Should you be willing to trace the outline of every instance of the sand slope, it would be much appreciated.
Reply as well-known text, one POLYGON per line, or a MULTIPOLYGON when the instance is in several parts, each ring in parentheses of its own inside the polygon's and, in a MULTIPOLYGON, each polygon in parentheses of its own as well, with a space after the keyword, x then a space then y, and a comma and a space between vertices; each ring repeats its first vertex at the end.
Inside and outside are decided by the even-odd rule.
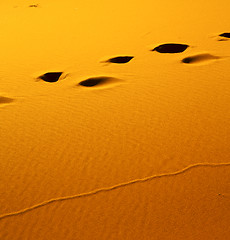
POLYGON ((1 1, 0 24, 1 28, 0 107, 0 239, 47 239, 51 240, 64 239, 209 239, 227 240, 230 233, 229 226, 230 153, 229 149, 230 135, 229 84, 230 38, 218 35, 229 32, 229 3, 214 1, 207 3, 197 0, 183 2, 179 0, 154 3, 150 0, 138 1, 117 1, 113 3, 104 0, 99 3, 95 1, 44 1, 37 2, 25 1, 1 1), (168 42, 186 45, 187 49, 155 51, 150 51, 168 42))

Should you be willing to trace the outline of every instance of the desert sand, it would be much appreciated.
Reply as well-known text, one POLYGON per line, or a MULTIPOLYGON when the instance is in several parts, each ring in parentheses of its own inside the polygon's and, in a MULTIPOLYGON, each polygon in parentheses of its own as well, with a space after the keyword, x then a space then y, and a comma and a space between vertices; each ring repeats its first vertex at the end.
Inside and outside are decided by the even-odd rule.
POLYGON ((0 4, 1 53, 0 63, 0 240, 108 240, 153 240, 157 239, 188 240, 230 240, 230 78, 230 37, 230 4, 228 0, 216 1, 187 0, 159 1, 146 0, 140 1, 112 1, 74 0, 58 1, 2 0, 0 4))

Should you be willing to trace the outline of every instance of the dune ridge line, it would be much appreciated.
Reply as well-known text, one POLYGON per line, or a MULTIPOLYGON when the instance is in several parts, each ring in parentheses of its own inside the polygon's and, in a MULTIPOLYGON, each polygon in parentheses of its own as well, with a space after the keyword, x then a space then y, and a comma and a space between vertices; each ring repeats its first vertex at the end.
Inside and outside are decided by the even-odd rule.
POLYGON ((133 184, 140 183, 153 180, 154 179, 158 178, 176 176, 184 173, 194 168, 203 167, 217 167, 230 166, 230 162, 226 162, 228 163, 198 163, 191 165, 188 166, 180 170, 174 172, 168 173, 164 173, 162 174, 149 176, 144 178, 136 179, 130 181, 107 187, 96 189, 88 192, 76 194, 76 195, 67 196, 56 198, 50 199, 40 203, 34 205, 27 208, 23 209, 13 212, 7 213, 0 215, 0 220, 6 218, 15 216, 23 214, 38 208, 48 205, 52 203, 57 202, 85 197, 91 196, 102 192, 106 192, 114 190, 120 188, 128 186, 133 184))

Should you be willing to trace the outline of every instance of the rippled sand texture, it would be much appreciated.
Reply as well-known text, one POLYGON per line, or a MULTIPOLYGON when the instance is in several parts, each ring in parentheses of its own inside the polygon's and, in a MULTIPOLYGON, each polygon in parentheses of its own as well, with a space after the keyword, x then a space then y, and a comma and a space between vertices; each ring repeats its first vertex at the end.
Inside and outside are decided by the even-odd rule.
POLYGON ((26 239, 47 240, 102 240, 112 239, 120 240, 191 239, 228 240, 230 235, 230 152, 229 148, 230 136, 230 92, 229 71, 230 61, 229 18, 230 3, 226 0, 220 2, 213 0, 208 3, 196 0, 190 1, 130 1, 72 1, 10 1, 2 0, 0 4, 1 53, 0 60, 0 240, 22 240, 26 239))

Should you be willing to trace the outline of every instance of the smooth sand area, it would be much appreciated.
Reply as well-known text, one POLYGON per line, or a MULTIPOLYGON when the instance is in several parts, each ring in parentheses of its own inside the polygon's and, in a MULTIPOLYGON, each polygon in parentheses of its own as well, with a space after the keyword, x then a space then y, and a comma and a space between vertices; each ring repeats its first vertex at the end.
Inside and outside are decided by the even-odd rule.
POLYGON ((1 0, 0 7, 1 52, 0 60, 0 240, 113 240, 165 240, 228 240, 230 235, 230 147, 230 87, 229 72, 230 60, 229 17, 230 5, 229 0, 207 2, 198 0, 154 1, 150 0, 136 1, 101 1, 85 0, 47 1, 1 0))

